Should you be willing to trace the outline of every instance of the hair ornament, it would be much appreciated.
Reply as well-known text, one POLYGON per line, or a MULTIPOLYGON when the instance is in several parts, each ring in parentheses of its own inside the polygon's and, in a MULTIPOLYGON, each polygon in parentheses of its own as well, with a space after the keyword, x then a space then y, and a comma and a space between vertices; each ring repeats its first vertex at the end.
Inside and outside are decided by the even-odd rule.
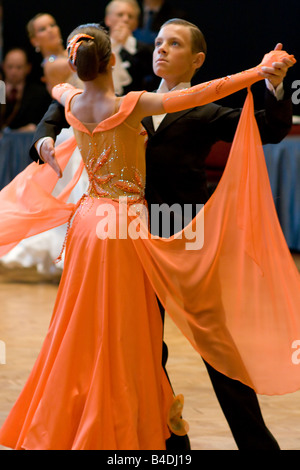
POLYGON ((86 39, 94 39, 94 37, 86 34, 81 33, 83 34, 77 34, 72 37, 69 41, 67 47, 68 52, 70 61, 75 65, 78 47, 81 45, 85 38, 86 39))

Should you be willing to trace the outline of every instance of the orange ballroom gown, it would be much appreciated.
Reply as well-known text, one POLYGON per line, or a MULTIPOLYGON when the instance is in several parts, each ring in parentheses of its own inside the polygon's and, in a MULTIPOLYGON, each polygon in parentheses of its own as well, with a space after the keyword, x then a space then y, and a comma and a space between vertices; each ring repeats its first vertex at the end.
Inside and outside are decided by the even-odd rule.
MULTIPOLYGON (((37 360, 23 389, 0 431, 0 444, 13 449, 50 450, 163 450, 171 431, 183 434, 189 429, 184 420, 171 414, 178 403, 161 365, 163 328, 156 298, 157 295, 170 316, 201 356, 217 370, 252 387, 258 393, 270 395, 290 393, 300 388, 300 364, 295 358, 293 346, 300 337, 300 278, 286 244, 276 216, 259 134, 254 116, 252 95, 249 91, 224 174, 215 192, 205 206, 186 228, 168 239, 151 236, 148 230, 144 190, 146 182, 145 165, 145 136, 142 127, 131 128, 126 121, 143 92, 133 92, 124 97, 117 112, 99 124, 82 123, 72 113, 72 99, 83 91, 64 85, 56 88, 57 94, 66 89, 69 93, 65 106, 67 120, 73 128, 75 137, 57 147, 56 156, 63 170, 77 144, 83 158, 71 183, 55 198, 51 193, 58 179, 50 166, 32 163, 0 192, 0 255, 4 254, 22 239, 69 221, 65 250, 65 264, 48 332, 37 360), (66 202, 85 165, 89 178, 89 189, 76 205, 66 202), (194 247, 191 243, 191 234, 196 234, 198 226, 203 228, 203 240, 194 247)), ((260 80, 254 68, 247 78, 247 72, 168 94, 164 104, 167 113, 218 99, 260 80)))

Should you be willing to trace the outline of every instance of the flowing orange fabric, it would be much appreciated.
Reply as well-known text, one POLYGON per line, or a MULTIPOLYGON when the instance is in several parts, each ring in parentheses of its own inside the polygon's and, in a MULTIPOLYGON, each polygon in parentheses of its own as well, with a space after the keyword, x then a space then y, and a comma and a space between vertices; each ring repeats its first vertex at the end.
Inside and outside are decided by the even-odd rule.
MULTIPOLYGON (((71 203, 65 204, 72 190, 76 186, 84 167, 82 161, 74 177, 60 194, 56 197, 52 196, 51 194, 58 180, 57 176, 49 165, 43 165, 33 162, 0 192, 1 213, 2 219, 0 226, 1 230, 0 257, 8 252, 22 240, 29 237, 63 224, 67 221, 75 209, 75 205, 71 203)), ((60 145, 56 150, 56 156, 63 171, 71 156, 77 145, 74 136, 60 145)))
POLYGON ((186 229, 187 233, 199 234, 199 228, 204 219, 204 243, 201 250, 185 248, 192 241, 181 233, 167 240, 145 238, 136 241, 135 245, 154 288, 172 318, 197 351, 216 369, 251 386, 257 393, 270 395, 288 393, 300 389, 300 366, 295 350, 300 338, 300 277, 281 230, 274 205, 258 129, 254 115, 252 95, 250 89, 247 98, 225 170, 217 189, 202 211, 186 229))
MULTIPOLYGON (((64 270, 48 332, 39 356, 24 388, 0 431, 0 444, 17 449, 164 449, 170 426, 178 427, 178 404, 182 405, 181 397, 176 400, 161 366, 162 324, 155 294, 159 296, 166 310, 195 348, 214 368, 253 387, 258 393, 271 394, 289 393, 300 388, 300 366, 293 359, 293 341, 300 339, 300 278, 287 247, 276 216, 260 139, 253 111, 253 100, 249 91, 226 168, 218 188, 205 206, 185 230, 168 239, 152 238, 139 213, 144 214, 143 193, 145 182, 144 136, 141 128, 134 129, 125 122, 143 93, 131 93, 124 98, 119 112, 102 122, 92 131, 71 113, 72 100, 81 90, 70 91, 66 106, 66 115, 73 128, 90 180, 89 191, 78 206, 66 203, 68 193, 79 176, 81 166, 67 190, 56 199, 50 194, 57 178, 51 168, 34 164, 0 193, 0 244, 5 252, 12 242, 67 221, 76 212, 67 240, 64 270), (109 221, 113 221, 111 237, 106 230, 109 221), (204 245, 201 237, 204 223, 204 245)), ((245 86, 244 74, 211 83, 209 99, 215 100, 224 80, 229 94, 231 81, 240 80, 240 87, 245 86)), ((59 163, 66 162, 74 149, 75 141, 70 141, 58 150, 59 163)), ((185 90, 172 95, 174 108, 187 106, 185 90)), ((199 86, 188 92, 188 101, 195 90, 195 105, 205 98, 205 87, 199 86)))

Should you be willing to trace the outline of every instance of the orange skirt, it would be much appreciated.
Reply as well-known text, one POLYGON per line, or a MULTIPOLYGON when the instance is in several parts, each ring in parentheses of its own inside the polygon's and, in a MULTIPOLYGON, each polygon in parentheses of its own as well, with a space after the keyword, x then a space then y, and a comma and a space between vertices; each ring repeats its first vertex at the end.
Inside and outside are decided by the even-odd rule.
MULTIPOLYGON (((13 449, 48 449, 52 450, 89 449, 100 450, 165 449, 165 441, 170 435, 167 423, 169 409, 173 402, 173 393, 162 367, 162 321, 155 294, 137 256, 131 239, 99 239, 97 233, 97 208, 108 200, 85 198, 76 215, 68 236, 64 269, 50 326, 37 361, 23 390, 0 432, 0 443, 13 449)), ((109 201, 118 215, 120 204, 109 201)))

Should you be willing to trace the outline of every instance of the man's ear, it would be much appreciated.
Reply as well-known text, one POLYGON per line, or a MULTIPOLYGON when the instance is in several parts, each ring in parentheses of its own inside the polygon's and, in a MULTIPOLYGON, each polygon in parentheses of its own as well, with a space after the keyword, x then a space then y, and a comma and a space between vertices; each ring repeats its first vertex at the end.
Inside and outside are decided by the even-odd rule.
POLYGON ((206 57, 204 52, 200 52, 196 54, 194 62, 195 68, 197 70, 202 66, 204 62, 206 57))
POLYGON ((114 67, 116 63, 116 57, 114 52, 112 52, 111 55, 110 59, 109 64, 111 67, 114 67))

